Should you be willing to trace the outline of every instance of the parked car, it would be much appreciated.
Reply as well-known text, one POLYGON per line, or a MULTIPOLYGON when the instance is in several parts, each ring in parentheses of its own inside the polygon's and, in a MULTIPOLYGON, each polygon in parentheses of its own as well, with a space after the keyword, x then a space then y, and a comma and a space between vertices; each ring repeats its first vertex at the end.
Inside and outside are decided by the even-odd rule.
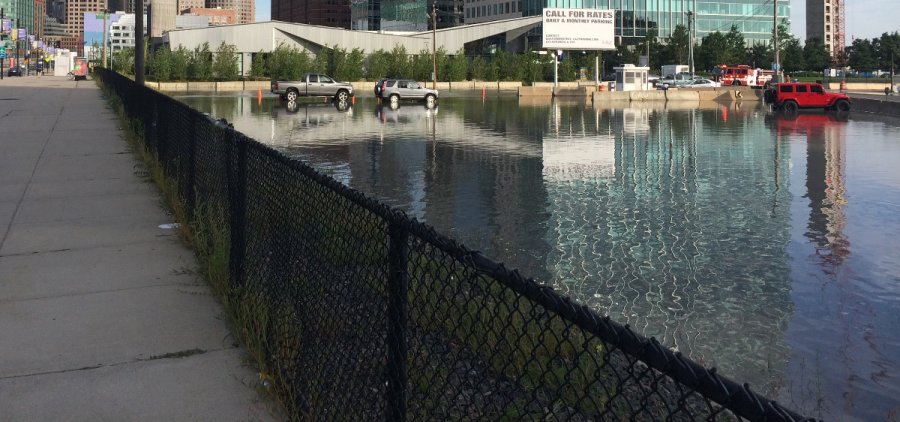
POLYGON ((672 75, 667 75, 658 81, 658 85, 663 85, 667 87, 678 87, 689 84, 693 81, 693 77, 688 73, 679 73, 672 75))
POLYGON ((702 78, 696 79, 685 85, 680 86, 686 88, 699 88, 716 87, 720 87, 720 83, 713 81, 709 79, 702 78))
POLYGON ((7 72, 7 76, 11 77, 14 76, 22 76, 22 70, 20 66, 14 66, 9 68, 7 72))
POLYGON ((353 94, 353 86, 349 83, 336 81, 328 75, 312 73, 308 73, 303 76, 302 81, 271 81, 271 92, 277 94, 283 99, 289 101, 295 101, 302 96, 308 96, 331 97, 338 101, 348 101, 353 94))
POLYGON ((434 89, 428 89, 421 84, 413 80, 403 79, 389 79, 384 82, 379 98, 389 101, 392 108, 396 108, 401 100, 409 100, 424 101, 427 108, 434 108, 440 93, 434 89))
POLYGON ((851 100, 846 94, 835 92, 827 92, 820 83, 780 83, 765 91, 764 100, 776 109, 782 109, 787 112, 795 112, 801 108, 822 108, 826 110, 849 111, 851 107, 851 100))

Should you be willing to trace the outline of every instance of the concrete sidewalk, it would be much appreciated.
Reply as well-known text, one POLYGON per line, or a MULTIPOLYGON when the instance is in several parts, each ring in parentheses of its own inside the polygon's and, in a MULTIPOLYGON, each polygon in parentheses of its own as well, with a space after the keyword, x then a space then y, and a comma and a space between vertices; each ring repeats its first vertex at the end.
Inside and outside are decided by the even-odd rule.
POLYGON ((194 272, 195 258, 172 231, 158 227, 173 220, 162 207, 157 189, 140 175, 142 169, 128 149, 117 117, 106 105, 95 82, 45 76, 9 78, 0 81, 0 349, 0 421, 51 420, 82 421, 116 420, 187 421, 273 420, 267 402, 254 390, 259 376, 242 362, 243 352, 227 331, 221 308, 206 285, 194 272))

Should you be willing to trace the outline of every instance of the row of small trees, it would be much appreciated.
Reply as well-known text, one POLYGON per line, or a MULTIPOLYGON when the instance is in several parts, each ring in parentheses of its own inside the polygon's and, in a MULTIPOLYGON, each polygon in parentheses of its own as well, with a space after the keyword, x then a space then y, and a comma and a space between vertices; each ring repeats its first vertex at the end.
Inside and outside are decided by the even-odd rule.
MULTIPOLYGON (((552 79, 552 61, 545 56, 532 52, 517 54, 501 51, 485 56, 468 56, 461 50, 452 55, 439 48, 433 55, 431 51, 423 50, 413 54, 400 45, 389 51, 380 49, 366 56, 363 51, 357 48, 349 50, 339 47, 324 48, 314 58, 304 51, 282 45, 269 54, 261 52, 255 54, 250 72, 251 77, 284 80, 295 80, 306 72, 321 72, 329 74, 339 80, 376 80, 383 77, 408 78, 423 81, 431 80, 433 71, 437 68, 437 81, 483 80, 520 81, 528 83, 552 79)), ((574 59, 560 63, 560 80, 573 80, 576 76, 574 59)))
MULTIPOLYGON (((306 72, 319 72, 328 74, 339 80, 376 80, 383 77, 408 78, 423 81, 430 81, 436 64, 438 81, 489 80, 533 82, 552 80, 552 58, 532 51, 520 54, 501 51, 488 55, 466 56, 462 50, 452 55, 440 48, 432 58, 432 52, 425 50, 412 54, 400 45, 389 51, 378 50, 368 55, 358 48, 348 50, 337 46, 322 49, 315 57, 306 51, 282 45, 269 53, 258 52, 254 55, 249 74, 254 79, 297 80, 306 72)), ((222 43, 215 52, 205 43, 192 51, 181 47, 173 51, 166 47, 159 48, 149 55, 147 62, 147 79, 159 81, 206 81, 239 79, 238 53, 235 46, 222 43)), ((593 55, 571 55, 562 60, 559 65, 559 81, 574 81, 579 66, 593 67, 593 55)), ((125 49, 112 55, 111 67, 120 73, 134 74, 134 49, 125 49)))

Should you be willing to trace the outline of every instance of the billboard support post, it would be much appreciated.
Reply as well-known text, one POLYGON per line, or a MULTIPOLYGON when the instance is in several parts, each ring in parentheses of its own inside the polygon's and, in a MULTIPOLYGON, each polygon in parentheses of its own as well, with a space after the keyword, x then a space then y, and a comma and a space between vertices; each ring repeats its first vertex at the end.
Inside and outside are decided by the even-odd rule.
MULTIPOLYGON (((554 87, 558 86, 558 59, 562 54, 562 50, 579 50, 592 51, 615 50, 615 10, 594 9, 544 8, 542 12, 542 48, 550 51, 554 59, 554 87)), ((599 85, 599 56, 595 61, 595 80, 599 85)))

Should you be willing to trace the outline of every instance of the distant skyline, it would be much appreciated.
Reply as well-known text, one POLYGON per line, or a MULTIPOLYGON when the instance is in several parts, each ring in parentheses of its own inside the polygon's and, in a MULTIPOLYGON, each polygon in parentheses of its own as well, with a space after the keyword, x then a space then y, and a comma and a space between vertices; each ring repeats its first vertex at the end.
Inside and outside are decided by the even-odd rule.
MULTIPOLYGON (((900 31, 900 22, 897 18, 897 0, 867 0, 863 6, 860 2, 849 2, 849 6, 846 11, 846 31, 845 38, 848 45, 852 42, 853 37, 860 38, 876 38, 887 32, 900 31)), ((805 6, 806 0, 791 0, 791 21, 792 33, 799 38, 805 40, 805 6)), ((271 0, 256 0, 256 21, 267 21, 271 19, 271 0)))

